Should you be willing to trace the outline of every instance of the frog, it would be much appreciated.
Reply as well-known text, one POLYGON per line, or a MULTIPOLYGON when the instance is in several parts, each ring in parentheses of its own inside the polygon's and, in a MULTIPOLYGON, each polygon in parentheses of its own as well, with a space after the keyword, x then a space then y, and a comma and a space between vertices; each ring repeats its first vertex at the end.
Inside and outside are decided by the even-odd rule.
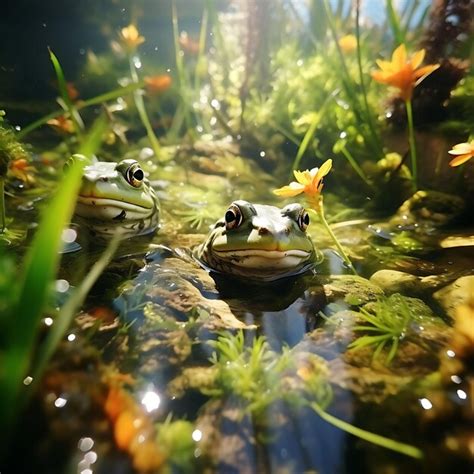
POLYGON ((74 213, 77 221, 86 228, 95 236, 102 238, 107 238, 118 233, 123 238, 148 234, 153 232, 158 228, 160 216, 160 204, 156 193, 146 177, 145 173, 138 162, 132 159, 124 159, 119 162, 113 162, 97 161, 84 167, 83 175, 74 213))
POLYGON ((312 240, 306 231, 310 223, 310 218, 306 209, 298 203, 289 204, 282 208, 269 205, 255 204, 242 200, 238 200, 231 203, 223 215, 212 228, 204 242, 195 249, 194 256, 209 272, 227 275, 253 281, 269 282, 304 273, 314 268, 315 264, 322 260, 322 254, 315 247, 312 240))

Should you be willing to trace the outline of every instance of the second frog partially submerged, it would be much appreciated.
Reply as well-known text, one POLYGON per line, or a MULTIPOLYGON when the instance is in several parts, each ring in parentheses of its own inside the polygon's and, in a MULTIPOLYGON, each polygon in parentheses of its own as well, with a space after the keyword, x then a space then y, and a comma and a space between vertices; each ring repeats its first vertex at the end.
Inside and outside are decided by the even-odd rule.
MULTIPOLYGON (((207 269, 215 272, 257 281, 271 281, 305 272, 321 259, 321 254, 315 249, 311 239, 306 233, 306 229, 309 224, 309 215, 301 205, 294 203, 288 205, 281 209, 273 206, 254 204, 241 200, 231 203, 223 218, 216 223, 204 242, 195 250, 194 255, 207 269)), ((104 162, 96 162, 85 167, 75 213, 81 222, 98 237, 107 237, 119 232, 124 238, 153 232, 158 226, 160 214, 159 201, 138 162, 131 160, 123 160, 118 163, 104 162)))

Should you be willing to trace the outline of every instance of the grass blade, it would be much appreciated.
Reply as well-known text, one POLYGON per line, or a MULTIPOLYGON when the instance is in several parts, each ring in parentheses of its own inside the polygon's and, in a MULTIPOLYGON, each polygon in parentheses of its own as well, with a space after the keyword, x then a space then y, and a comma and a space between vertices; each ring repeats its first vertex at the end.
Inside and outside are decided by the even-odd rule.
MULTIPOLYGON (((0 391, 2 395, 2 404, 0 404, 0 423, 4 426, 11 425, 18 410, 18 398, 23 380, 28 369, 37 337, 39 324, 50 292, 50 288, 56 273, 60 258, 61 236, 63 229, 71 219, 81 181, 83 170, 87 160, 74 160, 49 204, 43 211, 41 220, 31 246, 28 250, 18 286, 18 295, 12 309, 12 317, 6 328, 5 349, 2 355, 2 364, 0 372, 0 391)), ((99 145, 105 125, 104 118, 99 118, 79 151, 91 155, 99 145)))
POLYGON ((361 429, 330 414, 323 410, 317 403, 313 402, 310 405, 313 410, 325 421, 342 430, 368 442, 408 456, 417 459, 422 459, 423 455, 422 451, 414 446, 407 444, 361 429))

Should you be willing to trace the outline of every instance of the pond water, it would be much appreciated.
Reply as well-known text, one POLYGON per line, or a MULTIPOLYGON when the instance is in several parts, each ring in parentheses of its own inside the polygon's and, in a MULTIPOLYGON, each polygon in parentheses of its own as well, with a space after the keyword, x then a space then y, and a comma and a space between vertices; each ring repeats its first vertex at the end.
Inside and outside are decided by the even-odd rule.
MULTIPOLYGON (((425 46, 429 60, 454 71, 454 58, 465 59, 465 5, 447 1, 425 13, 425 2, 380 8, 365 3, 361 12, 349 2, 132 2, 131 8, 109 2, 114 14, 107 22, 79 11, 77 26, 100 25, 100 38, 81 37, 83 61, 51 55, 60 95, 57 113, 42 82, 34 99, 7 81, 12 98, 0 97, 8 121, 0 122, 0 152, 11 153, 6 183, 6 229, 1 234, 0 325, 0 383, 6 399, 1 411, 0 472, 81 473, 181 472, 402 473, 437 472, 473 473, 474 228, 472 223, 473 162, 450 168, 448 152, 457 142, 471 147, 468 113, 459 104, 472 93, 472 78, 461 66, 443 105, 428 99, 446 76, 440 75, 406 102, 381 98, 384 88, 370 81, 370 92, 363 91, 356 54, 333 40, 362 29, 361 69, 368 87, 375 59, 388 58, 402 31, 411 52, 425 46), (159 228, 141 217, 134 228, 143 230, 118 242, 111 237, 147 206, 147 180, 159 203, 159 228), (85 180, 98 161, 137 160, 139 168, 126 168, 122 177, 104 171, 104 164, 94 181, 94 192, 87 196, 85 180), (105 224, 113 232, 101 233, 105 217, 97 218, 97 203, 84 215, 76 200, 110 199, 116 216, 105 224), (438 51, 435 19, 457 15, 454 25, 461 30, 438 51), (284 252, 285 258, 261 278, 269 251, 284 252), (315 247, 305 271, 293 270, 309 242, 315 247), (413 137, 405 117, 411 99, 419 127, 413 137), (222 267, 203 255, 199 246, 207 242, 206 255, 231 255, 222 267), (308 215, 281 210, 293 202, 306 207, 308 215), (327 167, 324 177, 290 171, 327 167), (217 229, 225 237, 224 251, 209 237, 217 229), (290 182, 300 192, 272 193, 290 182), (281 264, 291 268, 286 276, 273 279, 281 264), (75 152, 87 156, 72 165, 66 160, 75 152), (268 14, 269 26, 258 23, 256 34, 252 14, 260 21, 268 14), (163 35, 163 46, 152 58, 156 39, 163 35), (152 18, 165 26, 154 36, 152 18), (26 151, 12 145, 19 138, 26 151), (70 71, 71 83, 60 76, 70 71)), ((48 5, 44 21, 55 23, 48 5)))

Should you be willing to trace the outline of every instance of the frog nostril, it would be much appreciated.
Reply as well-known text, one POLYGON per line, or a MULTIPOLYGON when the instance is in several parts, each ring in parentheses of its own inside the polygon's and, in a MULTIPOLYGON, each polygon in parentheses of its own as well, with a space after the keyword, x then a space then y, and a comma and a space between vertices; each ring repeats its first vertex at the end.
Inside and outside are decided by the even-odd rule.
POLYGON ((261 235, 266 235, 270 234, 270 231, 265 227, 259 227, 258 230, 258 234, 261 235))

